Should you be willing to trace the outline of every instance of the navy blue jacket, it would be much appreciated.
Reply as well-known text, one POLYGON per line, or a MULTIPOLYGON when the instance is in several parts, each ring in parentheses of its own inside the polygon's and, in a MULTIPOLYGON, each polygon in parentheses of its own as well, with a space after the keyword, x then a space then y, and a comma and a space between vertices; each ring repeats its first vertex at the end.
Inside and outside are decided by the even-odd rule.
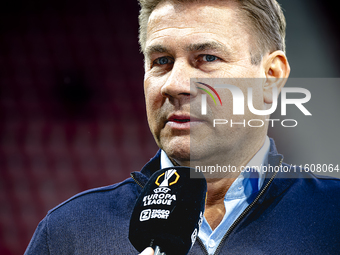
MULTIPOLYGON (((283 171, 282 156, 278 154, 272 140, 268 161, 270 165, 281 166, 281 171, 277 173, 271 172, 267 174, 266 179, 254 202, 246 209, 231 227, 226 234, 215 254, 230 254, 234 255, 243 254, 260 255, 291 254, 340 254, 340 180, 334 178, 320 177, 304 171, 286 173, 283 171)), ((151 174, 160 168, 160 151, 143 168, 140 172, 132 172, 132 177, 120 183, 83 192, 75 196, 48 212, 47 216, 40 222, 25 253, 34 255, 47 254, 111 254, 138 254, 128 239, 129 222, 135 201, 151 174)), ((199 238, 188 254, 207 254, 199 238)))

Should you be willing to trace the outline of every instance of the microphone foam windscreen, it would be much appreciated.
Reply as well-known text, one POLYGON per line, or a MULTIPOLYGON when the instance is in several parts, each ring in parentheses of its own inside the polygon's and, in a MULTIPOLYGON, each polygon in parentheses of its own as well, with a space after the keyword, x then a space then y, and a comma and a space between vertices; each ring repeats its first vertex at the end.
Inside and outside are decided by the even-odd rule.
POLYGON ((201 224, 203 219, 207 189, 207 183, 202 173, 199 178, 190 178, 190 171, 195 171, 194 169, 186 167, 173 167, 159 170, 152 175, 146 184, 137 200, 130 220, 129 235, 129 240, 139 252, 150 246, 159 246, 162 252, 168 255, 176 254, 177 255, 187 254, 195 241, 201 224))

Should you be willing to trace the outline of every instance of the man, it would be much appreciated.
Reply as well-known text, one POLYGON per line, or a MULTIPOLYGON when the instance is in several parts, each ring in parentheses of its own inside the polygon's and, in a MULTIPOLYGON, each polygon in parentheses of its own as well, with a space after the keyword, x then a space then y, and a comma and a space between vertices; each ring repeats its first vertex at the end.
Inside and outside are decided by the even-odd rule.
MULTIPOLYGON (((290 69, 285 53, 284 39, 285 35, 285 22, 281 9, 275 0, 223 1, 161 1, 141 0, 140 29, 140 44, 145 57, 145 75, 144 86, 149 127, 161 151, 139 172, 132 173, 132 177, 118 184, 81 193, 52 210, 39 225, 25 254, 137 254, 128 239, 128 226, 134 203, 151 174, 159 169, 175 165, 191 166, 196 165, 232 165, 236 170, 207 177, 208 193, 203 223, 196 241, 189 254, 337 254, 340 249, 340 234, 339 203, 340 195, 339 180, 316 177, 302 170, 286 173, 282 170, 285 165, 273 142, 266 137, 268 123, 259 128, 236 126, 228 128, 213 126, 213 118, 232 107, 231 95, 225 91, 219 91, 224 106, 219 108, 209 103, 209 114, 203 116, 197 111, 202 92, 191 79, 234 78, 234 85, 244 92, 251 86, 253 93, 253 104, 256 109, 267 110, 273 102, 275 91, 280 91, 289 75, 290 69), (255 171, 256 179, 240 172, 244 166, 256 166, 269 165, 279 168, 278 172, 255 171)), ((242 117, 247 121, 255 117, 248 109, 242 117)), ((143 254, 153 254, 152 248, 148 248, 143 254)), ((227 113, 229 117, 239 118, 227 113)))

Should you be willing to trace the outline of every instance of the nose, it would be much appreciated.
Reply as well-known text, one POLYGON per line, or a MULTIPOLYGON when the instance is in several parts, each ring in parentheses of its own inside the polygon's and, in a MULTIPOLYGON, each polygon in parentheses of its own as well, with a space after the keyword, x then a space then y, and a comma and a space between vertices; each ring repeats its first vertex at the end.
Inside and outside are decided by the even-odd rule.
POLYGON ((190 98, 197 96, 197 91, 196 87, 194 83, 190 81, 190 78, 194 78, 195 72, 194 68, 188 63, 184 60, 177 60, 174 64, 172 69, 167 79, 165 84, 161 87, 161 94, 165 97, 169 98, 169 100, 189 101, 190 98))

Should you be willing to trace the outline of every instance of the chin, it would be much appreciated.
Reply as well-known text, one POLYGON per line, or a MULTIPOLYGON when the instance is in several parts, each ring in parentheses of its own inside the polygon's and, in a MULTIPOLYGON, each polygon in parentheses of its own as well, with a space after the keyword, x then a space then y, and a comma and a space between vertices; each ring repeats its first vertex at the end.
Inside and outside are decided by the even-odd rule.
POLYGON ((190 160, 190 150, 188 149, 184 149, 179 147, 177 148, 172 148, 168 151, 165 151, 169 157, 173 159, 180 164, 183 164, 180 162, 189 162, 190 160))
POLYGON ((181 165, 186 164, 190 162, 190 141, 188 141, 181 139, 175 139, 171 141, 167 141, 164 146, 161 147, 166 153, 169 157, 177 162, 181 165))

